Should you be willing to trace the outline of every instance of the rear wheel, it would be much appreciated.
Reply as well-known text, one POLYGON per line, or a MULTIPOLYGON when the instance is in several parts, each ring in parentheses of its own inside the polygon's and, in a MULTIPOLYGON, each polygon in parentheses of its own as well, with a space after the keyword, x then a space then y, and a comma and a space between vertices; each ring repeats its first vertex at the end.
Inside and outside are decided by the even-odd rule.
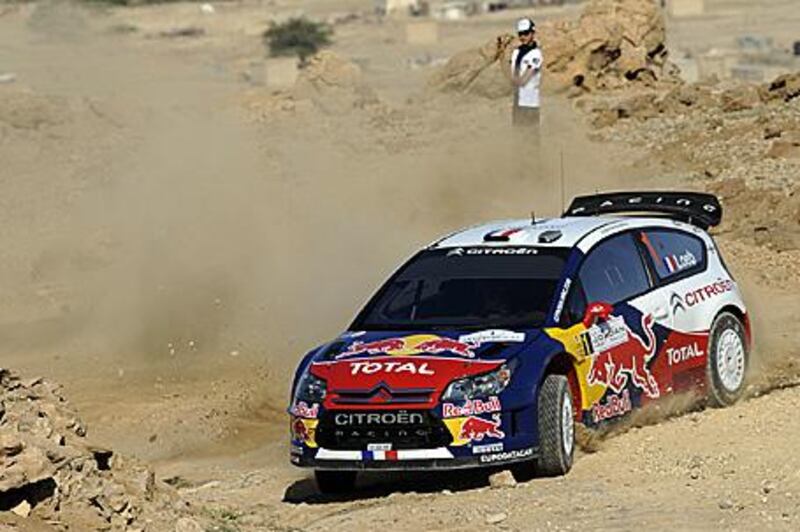
POLYGON ((708 386, 708 398, 714 406, 722 407, 731 405, 740 398, 744 390, 746 372, 749 364, 749 357, 743 324, 736 316, 728 312, 722 312, 717 317, 712 325, 710 334, 706 369, 708 386))
POLYGON ((538 410, 538 427, 540 450, 537 467, 538 473, 549 476, 565 475, 572 468, 575 444, 574 415, 571 392, 566 375, 549 375, 545 379, 539 391, 538 410))
POLYGON ((315 478, 319 491, 324 494, 341 494, 353 491, 357 475, 355 471, 333 471, 315 470, 315 478))

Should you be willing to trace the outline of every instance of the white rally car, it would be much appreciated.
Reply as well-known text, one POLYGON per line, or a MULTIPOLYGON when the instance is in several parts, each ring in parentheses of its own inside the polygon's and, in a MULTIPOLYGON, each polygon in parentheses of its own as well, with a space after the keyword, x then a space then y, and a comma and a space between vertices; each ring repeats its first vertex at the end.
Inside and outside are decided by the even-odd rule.
POLYGON ((561 218, 495 222, 454 233, 426 247, 400 268, 364 307, 347 331, 305 355, 293 382, 291 406, 291 460, 295 465, 314 468, 321 491, 350 490, 360 470, 443 469, 509 464, 522 471, 564 475, 572 465, 576 421, 594 427, 623 418, 633 410, 671 394, 691 390, 706 394, 715 406, 733 403, 744 389, 751 338, 748 314, 740 293, 707 229, 721 222, 722 209, 716 198, 708 194, 673 192, 631 192, 578 197, 561 218))

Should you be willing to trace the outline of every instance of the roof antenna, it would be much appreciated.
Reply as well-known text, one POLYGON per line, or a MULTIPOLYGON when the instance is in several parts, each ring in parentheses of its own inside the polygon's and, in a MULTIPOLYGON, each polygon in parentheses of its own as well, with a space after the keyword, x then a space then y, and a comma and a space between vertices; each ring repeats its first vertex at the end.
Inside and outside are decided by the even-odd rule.
POLYGON ((560 152, 560 174, 561 196, 561 213, 565 212, 565 182, 564 161, 563 146, 560 152))
POLYGON ((536 221, 535 212, 534 210, 531 210, 531 225, 535 226, 536 225, 536 221))

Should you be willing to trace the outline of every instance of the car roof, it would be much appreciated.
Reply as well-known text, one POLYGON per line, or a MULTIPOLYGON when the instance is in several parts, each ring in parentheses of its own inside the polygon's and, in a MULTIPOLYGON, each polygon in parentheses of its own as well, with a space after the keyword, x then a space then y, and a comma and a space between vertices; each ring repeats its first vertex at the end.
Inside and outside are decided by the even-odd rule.
POLYGON ((515 219, 496 221, 465 228, 444 237, 430 245, 428 249, 480 246, 514 247, 521 246, 535 246, 561 248, 573 248, 581 241, 581 248, 590 247, 604 236, 635 227, 656 226, 677 228, 697 234, 703 232, 688 224, 668 219, 655 217, 607 216, 580 216, 536 219, 535 224, 529 219, 515 219), (602 234, 583 242, 584 237, 596 232, 602 234), (602 228, 607 230, 596 231, 602 228))

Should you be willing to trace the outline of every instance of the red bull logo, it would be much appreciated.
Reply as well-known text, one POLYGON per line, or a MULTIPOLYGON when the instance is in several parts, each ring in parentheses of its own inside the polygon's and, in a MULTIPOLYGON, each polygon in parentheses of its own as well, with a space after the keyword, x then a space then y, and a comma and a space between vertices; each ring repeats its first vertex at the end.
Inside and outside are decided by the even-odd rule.
POLYGON ((310 406, 306 403, 301 401, 295 405, 290 408, 290 413, 295 416, 308 419, 317 419, 319 411, 319 404, 314 404, 310 406))
POLYGON ((656 398, 660 396, 658 384, 648 368, 648 364, 655 355, 657 344, 653 328, 653 315, 642 316, 642 327, 647 337, 646 342, 628 328, 629 337, 628 341, 601 353, 594 357, 591 370, 587 378, 588 384, 598 384, 607 386, 615 392, 620 393, 626 386, 629 380, 650 398, 656 398))
POLYGON ((292 427, 293 439, 297 441, 304 442, 311 440, 311 435, 309 430, 303 420, 298 418, 293 421, 292 427))
POLYGON ((501 422, 499 414, 495 414, 492 420, 488 420, 477 417, 469 417, 462 426, 459 439, 481 441, 486 437, 502 439, 506 436, 500 429, 501 422))
POLYGON ((501 409, 501 404, 498 396, 493 396, 484 401, 480 399, 471 400, 467 400, 463 406, 456 405, 451 403, 443 403, 442 408, 443 418, 464 417, 494 412, 499 412, 501 409))
POLYGON ((621 395, 611 395, 605 403, 599 403, 594 406, 592 410, 593 421, 596 423, 609 419, 624 415, 632 410, 632 403, 630 398, 630 394, 628 390, 624 390, 621 395))
POLYGON ((315 439, 318 420, 314 419, 309 419, 298 417, 293 417, 290 422, 290 428, 292 439, 295 444, 302 444, 311 447, 317 447, 315 439))
POLYGON ((374 355, 411 356, 421 354, 439 354, 448 353, 467 358, 475 358, 474 350, 478 345, 435 335, 414 335, 409 337, 391 338, 367 342, 356 341, 345 351, 337 355, 337 359, 345 358, 360 355, 374 355))

